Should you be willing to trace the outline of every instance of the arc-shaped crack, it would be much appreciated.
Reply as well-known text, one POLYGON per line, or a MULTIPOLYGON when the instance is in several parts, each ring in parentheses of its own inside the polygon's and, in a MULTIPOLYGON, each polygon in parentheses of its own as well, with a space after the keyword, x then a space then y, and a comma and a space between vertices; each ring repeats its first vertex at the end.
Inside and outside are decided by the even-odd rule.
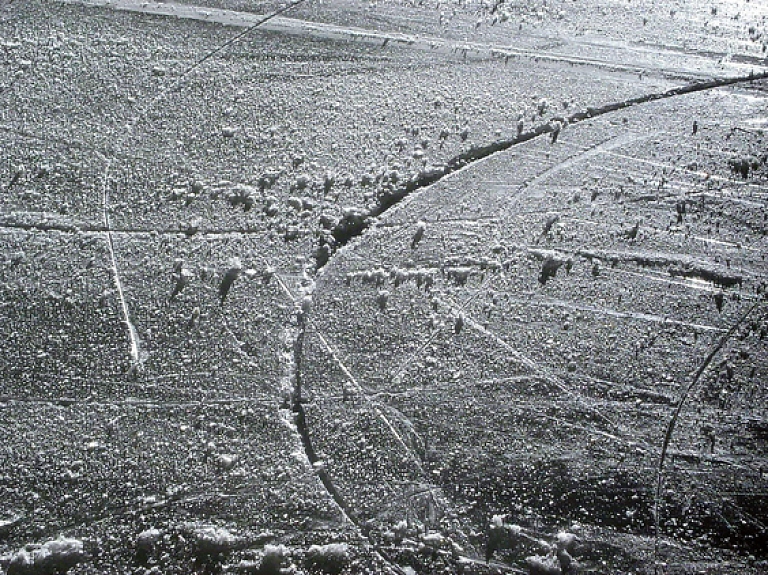
MULTIPOLYGON (((501 140, 465 151, 452 158, 441 168, 419 175, 385 197, 358 222, 342 221, 332 232, 335 244, 324 255, 318 252, 317 269, 321 270, 337 250, 363 235, 374 220, 412 195, 469 166, 515 146, 556 130, 552 123, 545 123, 512 139, 501 140)), ((695 83, 663 92, 649 94, 575 113, 564 119, 569 125, 640 104, 750 81, 768 78, 768 72, 738 77, 714 79, 695 83)), ((293 347, 293 359, 295 372, 293 407, 296 417, 296 424, 307 458, 311 464, 317 463, 319 459, 314 449, 301 400, 302 381, 301 374, 306 324, 306 317, 300 321, 293 347)), ((106 233, 111 261, 122 310, 131 340, 131 356, 135 366, 141 359, 140 341, 135 328, 131 322, 114 251, 109 215, 109 174, 114 154, 106 162, 103 193, 103 230, 96 230, 106 233)), ((133 118, 128 129, 129 134, 156 101, 176 89, 187 75, 207 60, 244 36, 267 20, 305 1, 297 0, 243 31, 192 65, 173 83, 154 97, 143 111, 133 118)), ((664 458, 675 423, 685 398, 716 354, 736 328, 736 323, 707 358, 679 403, 665 437, 659 469, 659 491, 661 486, 664 458)), ((345 515, 365 533, 363 526, 357 520, 355 512, 346 503, 326 471, 317 465, 316 472, 324 487, 345 515)), ((397 572, 398 568, 393 564, 392 569, 397 572)), ((655 517, 658 523, 658 509, 655 517)))
POLYGON ((757 308, 760 302, 756 301, 737 319, 711 350, 694 374, 689 384, 682 393, 675 410, 667 425, 659 459, 657 471, 657 483, 655 492, 654 511, 654 562, 658 567, 659 561, 660 543, 659 539, 660 523, 660 506, 663 484, 663 473, 669 446, 672 436, 686 400, 698 383, 701 377, 708 369, 717 355, 738 329, 757 308))
MULTIPOLYGON (((338 250, 364 234, 377 218, 415 194, 451 175, 515 146, 551 132, 557 128, 550 121, 512 139, 498 141, 463 152, 447 162, 443 168, 420 176, 407 182, 400 188, 383 199, 366 214, 364 218, 342 220, 332 231, 334 241, 333 250, 319 250, 316 254, 317 271, 321 272, 338 250)), ((726 86, 768 78, 768 72, 740 77, 715 79, 694 83, 662 92, 653 93, 588 109, 565 118, 566 124, 573 124, 634 106, 650 102, 714 89, 726 86)), ((308 426, 301 400, 301 372, 306 322, 304 317, 294 349, 294 358, 296 370, 294 409, 297 415, 297 425, 308 457, 313 464, 319 460, 312 444, 311 431, 308 426)), ((678 408, 671 420, 665 438, 658 470, 658 487, 655 518, 658 522, 658 500, 661 487, 664 459, 674 426, 685 397, 729 337, 759 303, 755 302, 748 312, 725 335, 705 361, 686 392, 678 404, 678 408)), ((354 511, 348 507, 326 470, 319 469, 318 474, 329 493, 350 518, 356 517, 354 511)), ((656 532, 656 546, 658 546, 658 526, 656 532)), ((604 434, 613 439, 617 439, 609 434, 604 434)))
POLYGON ((332 240, 324 239, 315 254, 317 271, 321 270, 328 262, 335 252, 363 234, 377 218, 412 195, 461 170, 525 142, 560 129, 565 125, 573 124, 642 104, 742 83, 768 78, 768 71, 757 74, 726 78, 718 78, 689 84, 661 92, 656 92, 596 107, 591 107, 562 118, 542 124, 513 138, 500 140, 481 146, 474 147, 453 157, 442 166, 433 168, 418 175, 384 196, 367 213, 346 215, 331 231, 332 240))

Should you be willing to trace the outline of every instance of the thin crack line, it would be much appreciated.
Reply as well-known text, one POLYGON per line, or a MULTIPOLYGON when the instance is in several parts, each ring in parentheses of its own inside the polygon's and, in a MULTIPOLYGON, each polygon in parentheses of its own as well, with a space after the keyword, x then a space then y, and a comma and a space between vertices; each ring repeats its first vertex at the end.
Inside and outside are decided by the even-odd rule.
POLYGON ((282 280, 281 274, 275 273, 274 276, 279 286, 290 300, 293 304, 297 303, 297 299, 295 296, 287 286, 283 279, 282 280))
POLYGON ((700 379, 704 372, 708 369, 715 357, 733 335, 740 325, 744 323, 761 302, 757 301, 736 320, 728 331, 711 350, 695 373, 688 387, 683 391, 676 408, 668 423, 660 454, 657 472, 657 481, 654 508, 654 561, 657 571, 659 566, 659 553, 660 507, 661 493, 663 486, 663 471, 669 446, 676 424, 686 400, 700 379))
POLYGON ((0 132, 4 132, 12 134, 16 136, 20 139, 25 139, 52 145, 57 145, 98 154, 107 154, 112 157, 145 162, 150 162, 151 158, 139 154, 131 155, 130 153, 117 151, 104 152, 102 147, 72 138, 49 136, 38 134, 6 124, 0 124, 0 132))
POLYGON ((633 132, 626 132, 599 142, 586 148, 579 146, 567 146, 576 149, 575 153, 560 161, 549 168, 521 184, 526 190, 535 187, 541 182, 554 175, 562 171, 573 167, 594 156, 605 154, 610 154, 613 149, 624 147, 625 145, 646 140, 654 136, 655 132, 640 134, 633 132))
POLYGON ((725 332, 723 328, 710 325, 693 323, 639 311, 623 311, 609 308, 584 305, 558 298, 545 297, 536 298, 538 292, 518 292, 521 297, 511 296, 507 297, 506 301, 533 307, 555 307, 597 315, 602 315, 619 319, 628 319, 664 325, 671 325, 691 328, 702 331, 725 332))
POLYGON ((232 37, 216 48, 210 51, 189 66, 170 84, 158 93, 150 100, 142 111, 134 117, 128 127, 129 134, 138 123, 145 118, 156 102, 165 97, 166 95, 179 88, 189 74, 198 68, 204 63, 251 33, 257 28, 269 21, 307 1, 308 0, 296 0, 284 6, 265 16, 232 37))
MULTIPOLYGON (((678 286, 686 289, 710 293, 716 293, 722 290, 709 282, 698 283, 691 279, 687 281, 675 279, 675 277, 661 272, 649 271, 644 273, 625 269, 606 267, 601 273, 607 273, 619 275, 629 275, 660 283, 678 286)), ((760 298, 737 289, 730 289, 729 293, 738 295, 743 300, 754 301, 760 298)))
MULTIPOLYGON (((736 179, 698 170, 689 169, 684 165, 673 164, 660 161, 656 161, 613 151, 613 148, 608 147, 600 151, 605 155, 620 159, 647 165, 669 171, 668 175, 679 173, 699 177, 705 180, 710 180, 732 184, 738 186, 751 186, 760 187, 753 182, 736 179)), ((698 153, 705 151, 730 158, 739 157, 736 152, 723 152, 714 148, 698 148, 688 145, 687 148, 698 153)), ((680 136, 669 132, 655 131, 657 132, 638 134, 639 139, 645 140, 657 135, 680 136)), ((577 144, 571 144, 567 139, 562 139, 562 145, 573 148, 579 150, 583 149, 577 144)), ((675 183, 688 185, 696 188, 697 183, 689 183, 682 180, 668 180, 667 183, 675 183)), ((626 165, 622 165, 621 171, 605 166, 601 166, 602 169, 627 173, 628 169, 626 165)), ((676 142, 677 147, 686 147, 685 143, 676 142)), ((643 173, 638 171, 632 171, 628 173, 643 173)), ((527 155, 532 159, 538 159, 533 156, 527 155)))
MULTIPOLYGON (((572 397, 581 405, 603 422, 608 424, 614 429, 619 430, 619 425, 585 402, 582 396, 574 391, 559 377, 546 368, 521 353, 499 336, 486 328, 467 314, 463 314, 465 321, 476 330, 485 335, 492 338, 518 361, 553 384, 564 393, 572 397)), ((622 442, 621 437, 599 430, 593 432, 618 442, 622 442)), ((463 311, 450 301, 443 300, 440 302, 453 310, 463 311)), ((644 442, 640 442, 645 449, 651 449, 644 442)))
MULTIPOLYGON (((129 312, 122 285, 115 255, 111 227, 109 219, 109 173, 115 157, 112 153, 106 160, 103 181, 103 218, 111 261, 125 323, 128 328, 131 345, 131 352, 132 366, 128 373, 135 373, 146 358, 140 347, 140 340, 136 329, 130 319, 129 312)), ((130 139, 133 135, 135 127, 145 118, 156 102, 181 86, 188 75, 210 59, 252 32, 258 27, 281 14, 307 1, 308 0, 296 0, 267 15, 206 54, 192 64, 173 82, 154 96, 147 104, 144 109, 134 116, 126 127, 126 139, 130 139)))
MULTIPOLYGON (((666 187, 690 188, 696 190, 700 189, 702 181, 715 181, 739 187, 747 187, 761 190, 759 184, 748 180, 741 180, 706 172, 691 170, 683 166, 658 162, 606 150, 603 154, 614 158, 648 165, 670 171, 665 176, 671 176, 675 174, 686 175, 698 177, 701 181, 688 181, 681 179, 666 179, 666 187)), ((617 168, 603 163, 589 167, 593 170, 619 174, 623 176, 648 176, 639 169, 632 169, 626 163, 617 168)), ((516 152, 515 157, 538 161, 540 161, 540 157, 530 153, 516 152)), ((571 144, 563 137, 558 143, 576 150, 583 151, 581 146, 571 144)), ((502 184, 510 185, 503 181, 502 184)))
POLYGON ((31 212, 0 212, 0 229, 17 229, 26 231, 47 232, 76 232, 86 234, 102 234, 108 231, 113 235, 138 236, 184 236, 190 238, 231 238, 250 237, 263 234, 269 229, 241 228, 219 228, 201 229, 193 233, 183 228, 176 229, 168 228, 163 229, 143 228, 113 228, 109 229, 104 225, 96 225, 84 221, 66 220, 62 218, 60 214, 50 214, 52 218, 61 218, 61 222, 31 222, 12 221, 14 216, 24 215, 31 212))

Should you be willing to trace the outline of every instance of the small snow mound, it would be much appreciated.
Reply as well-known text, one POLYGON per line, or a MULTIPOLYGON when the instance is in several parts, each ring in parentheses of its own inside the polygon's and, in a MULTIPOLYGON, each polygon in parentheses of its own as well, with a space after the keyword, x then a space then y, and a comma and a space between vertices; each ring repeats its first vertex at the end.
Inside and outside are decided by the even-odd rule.
POLYGON ((571 553, 573 552, 579 541, 579 537, 575 534, 568 532, 562 531, 556 534, 556 543, 559 549, 563 549, 571 553))
POLYGON ((159 529, 151 528, 139 533, 136 539, 136 544, 137 548, 146 550, 150 549, 155 545, 162 535, 162 533, 159 529))
POLYGON ((340 573, 348 563, 350 558, 348 545, 344 543, 333 543, 325 545, 313 545, 308 549, 307 556, 307 562, 310 567, 318 570, 323 573, 327 573, 331 575, 340 573))
POLYGON ((12 558, 7 570, 7 575, 44 575, 56 573, 64 573, 81 561, 85 558, 85 554, 82 541, 61 536, 55 540, 51 540, 40 546, 28 546, 16 553, 12 558))
POLYGON ((438 533, 433 533, 431 534, 426 534, 421 537, 422 542, 426 547, 434 549, 438 549, 442 547, 445 541, 445 537, 438 533))
POLYGON ((528 566, 530 575, 562 575, 562 571, 556 557, 551 555, 545 556, 534 555, 527 557, 525 561, 528 566))
POLYGON ((379 290, 377 294, 377 302, 381 311, 384 311, 387 307, 387 305, 390 294, 389 290, 379 290))
POLYGON ((238 456, 234 454, 218 454, 215 459, 216 463, 221 469, 226 470, 230 470, 234 467, 238 460, 238 456))
POLYGON ((310 176, 306 174, 301 174, 296 177, 293 188, 299 190, 303 190, 307 188, 312 181, 310 176))
POLYGON ((407 520, 400 520, 393 528, 394 533, 401 538, 407 535, 409 530, 407 520))
POLYGON ((279 557, 281 558, 289 554, 288 548, 284 545, 276 545, 268 544, 264 546, 263 555, 264 558, 271 557, 279 557))
POLYGON ((213 526, 202 526, 195 529, 193 533, 198 553, 202 555, 218 555, 232 549, 237 542, 237 538, 226 529, 213 526))
POLYGON ((135 544, 136 550, 136 561, 141 564, 146 564, 153 553, 157 544, 162 536, 162 532, 158 529, 154 528, 150 528, 142 532, 137 535, 135 544))

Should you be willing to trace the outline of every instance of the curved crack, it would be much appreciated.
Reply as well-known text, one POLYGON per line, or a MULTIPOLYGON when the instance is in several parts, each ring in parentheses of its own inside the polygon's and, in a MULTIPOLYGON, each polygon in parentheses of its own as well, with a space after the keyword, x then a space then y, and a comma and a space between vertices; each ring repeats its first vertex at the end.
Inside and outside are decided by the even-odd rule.
POLYGON ((562 124, 574 124, 634 106, 655 101, 768 78, 768 71, 757 74, 727 78, 718 78, 694 83, 665 91, 643 95, 597 107, 589 107, 584 111, 577 112, 565 118, 557 118, 560 122, 549 121, 513 138, 500 140, 481 146, 474 147, 459 154, 448 160, 444 165, 425 170, 396 189, 385 194, 373 208, 366 212, 357 212, 346 215, 330 232, 330 237, 321 238, 320 244, 315 254, 316 268, 319 272, 337 251, 362 234, 370 227, 374 220, 413 194, 479 161, 485 160, 499 153, 545 134, 552 133, 554 139, 562 124))
MULTIPOLYGON (((450 159, 444 166, 420 174, 381 199, 377 205, 362 216, 344 220, 332 230, 333 242, 328 250, 319 249, 316 255, 316 267, 319 272, 330 260, 337 250, 363 234, 372 222, 413 194, 475 163, 555 130, 552 123, 545 123, 512 139, 501 140, 465 151, 450 159)), ((341 495, 326 470, 315 464, 320 461, 314 448, 301 399, 302 385, 301 369, 306 331, 306 316, 300 319, 293 347, 294 389, 292 404, 296 425, 306 456, 326 490, 346 517, 367 537, 366 528, 341 495)), ((654 93, 596 107, 592 107, 564 119, 569 125, 644 103, 755 80, 768 78, 768 72, 741 77, 714 79, 696 83, 662 92, 654 93)), ((130 319, 115 256, 112 234, 122 232, 111 229, 109 219, 109 173, 115 154, 107 160, 104 174, 103 207, 104 229, 94 226, 93 230, 106 234, 112 267, 124 317, 131 341, 131 356, 135 366, 139 364, 141 354, 139 337, 130 319)), ((756 307, 756 302, 729 331, 707 357, 681 398, 667 429, 658 470, 658 482, 656 502, 656 555, 658 558, 658 508, 664 460, 675 424, 687 396, 717 353, 736 329, 756 307)), ((129 134, 155 102, 179 87, 186 76, 203 63, 271 18, 305 1, 297 0, 244 30, 193 64, 172 84, 155 96, 143 111, 134 117, 128 128, 129 134)), ((394 572, 403 574, 403 570, 386 558, 385 551, 374 546, 375 553, 384 559, 394 572)), ((296 301, 281 280, 281 287, 296 301)), ((28 226, 32 229, 42 229, 37 226, 28 226)))
POLYGON ((659 536, 660 526, 660 507, 661 493, 663 486, 663 471, 670 443, 676 424, 686 400, 699 381, 704 372, 708 369, 714 359, 737 330, 755 310, 761 302, 756 301, 739 317, 711 350, 693 376, 688 386, 682 393, 675 410, 667 425, 659 459, 657 471, 657 481, 654 505, 654 562, 658 567, 660 546, 659 536))
MULTIPOLYGON (((317 273, 321 271, 337 251, 365 232, 377 218, 415 193, 463 169, 517 145, 557 130, 553 122, 549 122, 511 139, 498 141, 465 151, 451 159, 443 166, 413 178, 398 189, 381 198, 378 204, 364 214, 347 215, 331 232, 332 240, 328 243, 321 243, 315 255, 317 273)), ((315 451, 301 398, 302 387, 301 370, 304 348, 306 321, 305 317, 300 320, 299 332, 294 344, 295 382, 293 402, 293 410, 296 416, 296 423, 307 457, 316 469, 318 476, 328 492, 347 517, 359 527, 362 533, 366 535, 365 526, 360 524, 354 512, 341 495, 326 470, 316 465, 320 460, 315 451)), ((714 79, 695 83, 663 92, 649 94, 592 108, 576 113, 565 119, 565 124, 572 124, 648 102, 699 92, 750 81, 768 78, 768 72, 744 77, 714 79)), ((658 471, 658 490, 661 489, 664 459, 677 416, 686 396, 719 349, 757 305, 757 301, 739 322, 729 330, 707 359, 678 404, 676 413, 669 425, 665 439, 658 471)), ((658 557, 658 497, 657 493, 655 518, 657 523, 656 532, 656 545, 658 557)), ((605 433, 608 437, 616 439, 613 435, 605 433)), ((607 423, 612 423, 608 418, 604 418, 607 423)))
MULTIPOLYGON (((302 404, 302 389, 301 366, 306 328, 305 318, 300 315, 298 331, 293 342, 293 385, 292 410, 294 414, 294 422, 300 438, 306 457, 326 491, 331 497, 341 511, 343 518, 354 525, 370 546, 370 550, 383 562, 389 570, 397 575, 405 575, 405 571, 401 568, 389 557, 387 552, 371 542, 369 538, 369 531, 357 515, 354 509, 348 504, 339 491, 327 471, 319 464, 321 461, 315 450, 306 418, 306 414, 302 404)), ((282 281, 279 282, 288 295, 293 298, 292 294, 287 290, 282 281)))

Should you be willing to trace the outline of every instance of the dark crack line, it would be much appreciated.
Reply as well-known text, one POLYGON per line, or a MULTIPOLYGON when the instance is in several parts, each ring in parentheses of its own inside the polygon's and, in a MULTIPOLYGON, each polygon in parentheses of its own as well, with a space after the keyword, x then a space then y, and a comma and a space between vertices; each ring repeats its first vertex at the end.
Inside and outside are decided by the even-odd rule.
MULTIPOLYGON (((302 400, 302 374, 301 370, 306 329, 306 316, 302 313, 299 318, 298 332, 293 342, 293 385, 292 408, 295 418, 295 424, 306 456, 311 466, 315 471, 325 490, 331 497, 347 520, 354 525, 362 536, 368 541, 371 551, 387 564, 387 568, 398 575, 405 575, 405 571, 401 568, 385 549, 371 542, 370 535, 370 530, 344 498, 334 483, 327 470, 316 464, 321 462, 314 447, 302 400)), ((281 285, 289 298, 296 302, 295 298, 281 280, 281 285)))
MULTIPOLYGON (((306 332, 306 315, 301 313, 298 317, 298 330, 293 341, 293 364, 292 369, 293 385, 291 401, 291 408, 294 415, 294 421, 303 449, 311 468, 320 480, 323 487, 333 500, 341 512, 345 520, 349 521, 367 541, 371 551, 384 562, 389 570, 397 575, 406 575, 404 570, 391 558, 387 552, 371 542, 369 535, 370 531, 359 518, 352 507, 346 502, 334 483, 327 470, 315 464, 320 461, 313 444, 302 401, 302 380, 301 369, 304 343, 306 332)), ((287 286, 280 276, 276 274, 276 279, 288 298, 296 305, 298 299, 287 286)))
POLYGON ((156 236, 156 235, 196 237, 239 236, 250 236, 269 233, 271 228, 215 228, 194 230, 181 228, 166 228, 162 229, 150 228, 132 228, 110 227, 104 224, 94 224, 86 222, 34 222, 6 221, 2 220, 4 214, 0 213, 0 229, 40 232, 53 232, 99 234, 109 233, 117 235, 156 236))
MULTIPOLYGON (((337 251, 365 232, 375 220, 413 194, 436 183, 450 175, 471 165, 523 143, 552 132, 556 129, 550 121, 531 130, 511 139, 500 140, 465 151, 450 159, 442 167, 423 172, 400 187, 381 198, 378 204, 365 213, 348 216, 341 220, 331 231, 332 240, 322 240, 315 254, 316 269, 319 273, 337 251)), ((718 78, 694 83, 662 92, 652 93, 597 107, 588 107, 586 111, 577 112, 564 119, 567 124, 574 124, 642 104, 675 97, 768 78, 768 72, 729 78, 718 78)))
POLYGON ((304 340, 306 331, 303 319, 299 327, 299 331, 293 345, 293 351, 295 374, 294 391, 292 408, 295 415, 295 421, 297 429, 301 438, 305 453, 310 463, 316 471, 324 487, 347 518, 354 524, 360 527, 360 522, 352 508, 347 504, 330 478, 326 470, 316 465, 320 460, 314 448, 306 418, 306 414, 302 404, 302 381, 301 370, 304 340))
MULTIPOLYGON (((311 439, 311 434, 302 402, 302 383, 301 368, 306 330, 306 317, 303 313, 299 318, 299 330, 294 341, 294 379, 293 410, 295 414, 295 423, 303 444, 306 456, 315 469, 326 490, 332 497, 344 514, 358 529, 363 536, 370 541, 370 530, 345 500, 334 484, 326 469, 313 464, 320 462, 311 439)), ((351 383, 371 405, 378 418, 383 422, 417 468, 427 485, 425 489, 430 495, 432 502, 438 507, 442 507, 435 492, 434 486, 429 485, 421 460, 406 443, 385 414, 372 400, 370 390, 361 385, 337 357, 333 349, 321 334, 316 334, 351 383)), ((399 573, 400 569, 388 556, 387 552, 379 545, 372 544, 372 548, 399 573)), ((470 547, 474 558, 478 557, 476 551, 470 547)), ((461 539, 468 544, 466 536, 461 539)))
POLYGON ((315 470, 325 489, 331 496, 346 518, 357 527, 367 537, 362 525, 354 510, 346 502, 334 484, 326 470, 316 465, 320 460, 315 450, 311 437, 302 400, 302 375, 301 370, 302 364, 304 343, 306 332, 306 319, 299 315, 299 323, 298 332, 293 343, 294 377, 294 387, 292 401, 292 409, 295 415, 295 422, 305 453, 310 464, 315 470))
POLYGON ((370 531, 357 515, 355 511, 346 501, 337 488, 326 469, 316 464, 320 461, 313 444, 302 401, 302 382, 301 369, 306 328, 305 318, 300 317, 298 333, 293 345, 294 369, 294 392, 292 400, 292 407, 295 417, 295 422, 306 456, 321 482, 324 488, 334 501, 343 514, 358 530, 371 546, 371 550, 383 560, 391 571, 399 575, 406 575, 404 570, 398 566, 385 550, 379 546, 372 544, 369 535, 370 531))
POLYGON ((686 400, 699 381, 704 372, 708 369, 715 357, 730 339, 736 331, 749 317, 761 302, 757 301, 750 306, 733 324, 712 349, 695 373, 690 383, 681 395, 676 408, 668 423, 660 454, 657 472, 657 481, 654 506, 654 563, 658 569, 659 563, 660 500, 663 486, 663 472, 669 446, 676 424, 686 400))

